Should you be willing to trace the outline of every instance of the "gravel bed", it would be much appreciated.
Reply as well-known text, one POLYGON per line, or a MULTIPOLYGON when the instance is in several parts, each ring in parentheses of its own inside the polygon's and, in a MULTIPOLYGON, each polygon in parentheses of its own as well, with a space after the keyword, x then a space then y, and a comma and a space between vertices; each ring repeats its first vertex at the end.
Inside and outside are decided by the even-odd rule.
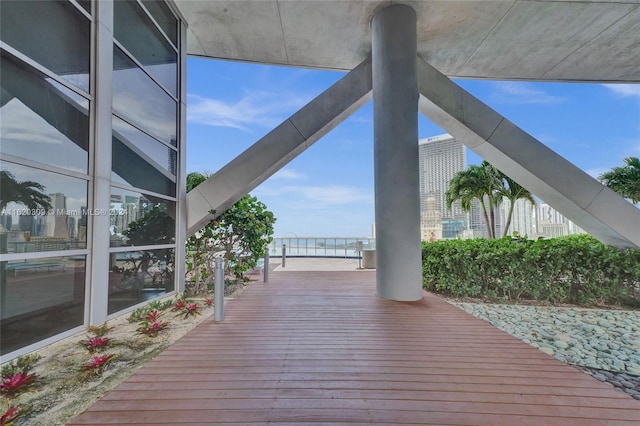
POLYGON ((609 383, 640 401, 640 311, 612 310, 535 306, 456 302, 452 304, 537 348, 543 352, 584 371, 601 381, 609 383))

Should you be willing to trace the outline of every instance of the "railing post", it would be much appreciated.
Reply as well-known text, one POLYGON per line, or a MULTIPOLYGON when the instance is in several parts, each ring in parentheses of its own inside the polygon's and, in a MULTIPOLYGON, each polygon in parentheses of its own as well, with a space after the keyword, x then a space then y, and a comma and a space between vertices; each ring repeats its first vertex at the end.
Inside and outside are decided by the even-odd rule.
POLYGON ((282 268, 285 268, 286 264, 286 244, 283 244, 282 247, 282 259, 281 264, 282 268))
POLYGON ((214 278, 214 321, 218 322, 224 320, 224 275, 223 260, 220 256, 215 259, 214 278))
POLYGON ((263 277, 263 282, 266 283, 269 281, 269 260, 270 258, 269 254, 269 250, 268 246, 265 250, 264 257, 264 261, 263 268, 264 268, 263 273, 264 279, 263 277))

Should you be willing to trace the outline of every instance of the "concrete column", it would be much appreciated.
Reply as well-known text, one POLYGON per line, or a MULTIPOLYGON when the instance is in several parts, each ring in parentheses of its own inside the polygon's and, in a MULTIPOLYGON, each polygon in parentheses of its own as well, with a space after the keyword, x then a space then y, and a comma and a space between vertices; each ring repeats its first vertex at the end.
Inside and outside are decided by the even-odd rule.
POLYGON ((418 127, 418 92, 416 76, 417 47, 415 11, 410 6, 397 4, 384 8, 375 15, 372 22, 372 73, 374 108, 374 159, 376 240, 377 260, 376 279, 378 296, 387 299, 401 301, 413 301, 422 299, 420 221, 419 200, 418 127))
MULTIPOLYGON (((95 116, 94 139, 94 154, 95 158, 94 169, 93 208, 97 211, 110 211, 112 139, 112 81, 113 59, 113 1, 95 2, 96 8, 96 45, 95 64, 93 70, 95 77, 95 99, 93 107, 95 116)), ((107 320, 108 312, 110 237, 109 229, 110 219, 109 214, 93 215, 91 230, 92 235, 90 248, 92 248, 89 258, 91 262, 91 287, 88 293, 90 305, 89 325, 101 325, 107 320)))

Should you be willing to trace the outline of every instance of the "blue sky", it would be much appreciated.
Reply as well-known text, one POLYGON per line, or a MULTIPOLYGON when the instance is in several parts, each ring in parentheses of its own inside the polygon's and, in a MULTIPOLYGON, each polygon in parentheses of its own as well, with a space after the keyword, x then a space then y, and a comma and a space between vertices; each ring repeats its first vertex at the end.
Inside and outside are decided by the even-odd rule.
MULTIPOLYGON (((340 72, 311 70, 195 58, 189 58, 187 82, 187 171, 215 172, 344 75, 340 72)), ((640 156, 640 85, 614 85, 571 83, 545 83, 456 80, 461 86, 561 155, 593 176, 621 164, 626 156, 640 156)), ((276 215, 275 236, 339 236, 368 237, 374 220, 372 104, 368 103, 341 124, 252 192, 276 215)), ((419 119, 419 138, 446 133, 420 114, 419 119)), ((466 158, 469 164, 478 164, 483 160, 469 150, 466 158)))

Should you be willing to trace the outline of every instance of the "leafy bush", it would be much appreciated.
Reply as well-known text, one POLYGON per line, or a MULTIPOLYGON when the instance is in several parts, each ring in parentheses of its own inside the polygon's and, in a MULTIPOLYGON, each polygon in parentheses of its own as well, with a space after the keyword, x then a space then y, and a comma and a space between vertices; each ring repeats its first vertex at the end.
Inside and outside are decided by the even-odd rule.
POLYGON ((483 297, 513 301, 529 299, 554 303, 568 303, 582 305, 612 304, 617 305, 640 306, 640 250, 623 250, 606 246, 588 235, 576 235, 553 239, 528 240, 520 238, 453 240, 422 243, 423 286, 427 290, 455 297, 483 297))

